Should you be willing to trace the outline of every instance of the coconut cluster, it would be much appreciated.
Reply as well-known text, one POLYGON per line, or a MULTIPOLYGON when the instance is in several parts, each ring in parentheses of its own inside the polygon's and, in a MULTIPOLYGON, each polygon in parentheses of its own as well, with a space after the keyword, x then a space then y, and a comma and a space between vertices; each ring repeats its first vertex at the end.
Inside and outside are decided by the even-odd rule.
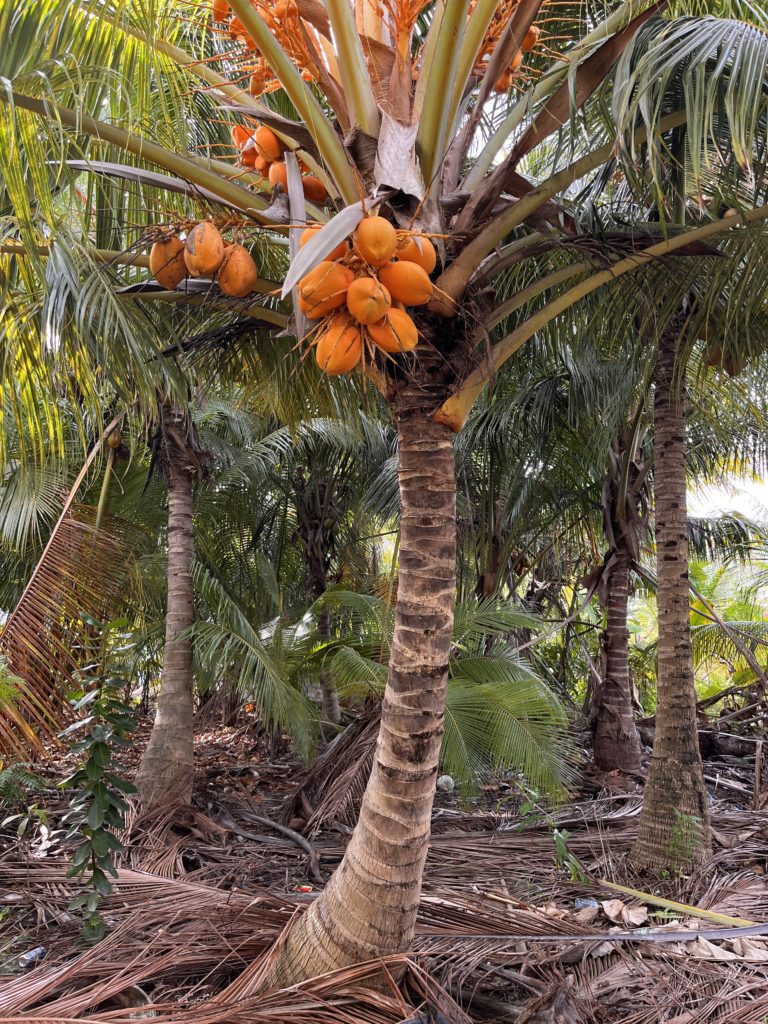
MULTIPOLYGON (((232 142, 238 149, 240 162, 243 166, 254 169, 275 187, 280 186, 283 191, 287 191, 287 170, 284 158, 285 146, 275 133, 265 124, 251 130, 239 125, 233 125, 231 129, 232 142)), ((299 165, 302 171, 302 186, 305 198, 312 202, 323 204, 328 197, 327 191, 322 183, 316 176, 309 174, 306 165, 299 161, 299 165)))
POLYGON ((236 243, 228 244, 212 221, 205 221, 197 224, 190 230, 184 241, 176 235, 156 241, 150 250, 150 270, 156 281, 168 290, 175 289, 186 277, 214 279, 223 293, 241 299, 255 290, 258 280, 258 271, 250 253, 243 245, 236 243))
MULTIPOLYGON (((425 235, 409 232, 398 232, 390 222, 379 216, 369 216, 361 221, 349 240, 344 241, 298 283, 298 304, 307 319, 320 320, 314 342, 316 362, 327 375, 350 373, 362 361, 366 345, 392 355, 413 350, 418 345, 418 332, 414 321, 404 308, 423 305, 431 299, 434 288, 429 276, 436 267, 437 254, 431 241, 425 235)), ((304 246, 321 226, 312 226, 301 235, 300 245, 304 246)))
POLYGON ((523 60, 523 54, 532 51, 537 44, 542 30, 533 24, 528 30, 519 49, 515 54, 511 63, 499 77, 494 86, 494 93, 505 93, 511 88, 514 78, 522 66, 523 60))

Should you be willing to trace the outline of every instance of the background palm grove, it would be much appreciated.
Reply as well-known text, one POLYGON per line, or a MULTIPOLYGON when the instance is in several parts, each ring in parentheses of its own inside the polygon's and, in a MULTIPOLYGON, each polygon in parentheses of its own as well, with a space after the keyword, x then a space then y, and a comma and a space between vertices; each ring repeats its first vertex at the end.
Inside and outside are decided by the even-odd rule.
POLYGON ((687 494, 712 484, 724 509, 733 484, 764 474, 768 436, 768 13, 750 2, 678 0, 0 0, 0 567, 0 796, 2 803, 0 1018, 56 1020, 300 1021, 757 1022, 768 1018, 764 725, 768 663, 768 512, 689 512, 687 494))

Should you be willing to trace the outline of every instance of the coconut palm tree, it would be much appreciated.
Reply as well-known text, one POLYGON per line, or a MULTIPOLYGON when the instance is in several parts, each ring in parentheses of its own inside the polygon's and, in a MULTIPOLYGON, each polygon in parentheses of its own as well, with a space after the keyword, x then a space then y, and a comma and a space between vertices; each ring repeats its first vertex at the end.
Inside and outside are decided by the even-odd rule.
POLYGON ((146 810, 172 798, 187 803, 191 802, 194 774, 193 731, 193 654, 188 632, 194 624, 195 616, 192 568, 194 553, 194 513, 193 497, 194 481, 205 478, 208 454, 201 449, 191 417, 180 406, 168 402, 159 404, 159 426, 157 440, 168 489, 167 556, 167 595, 166 626, 162 680, 153 727, 135 780, 141 805, 146 810))
MULTIPOLYGON (((13 41, 1 58, 8 112, 0 140, 3 157, 23 149, 37 195, 55 229, 49 175, 72 197, 74 172, 125 180, 150 196, 182 195, 187 209, 170 218, 155 198, 133 223, 179 230, 213 212, 220 227, 249 240, 307 215, 298 163, 290 157, 271 185, 215 156, 197 157, 190 149, 213 134, 204 124, 226 116, 248 133, 260 121, 323 182, 307 212, 321 222, 329 215, 316 207, 329 195, 330 221, 294 259, 282 287, 286 296, 376 208, 409 245, 410 231, 433 236, 441 267, 420 291, 432 299, 416 316, 420 342, 415 355, 370 356, 368 377, 390 404, 399 436, 401 515, 400 558, 396 623, 376 757, 358 822, 344 860, 322 895, 290 929, 270 979, 284 984, 361 959, 405 949, 413 933, 441 740, 455 589, 456 527, 453 434, 462 429, 473 403, 507 360, 533 335, 587 297, 664 257, 692 253, 737 223, 760 224, 768 215, 759 183, 739 212, 719 216, 720 202, 702 206, 698 226, 677 234, 663 223, 635 238, 632 233, 606 247, 579 228, 577 184, 612 167, 619 140, 621 161, 630 172, 645 162, 658 182, 672 141, 684 138, 687 174, 678 192, 699 195, 709 148, 715 144, 728 177, 762 183, 762 173, 750 177, 762 124, 753 69, 767 67, 768 41, 742 22, 712 19, 651 20, 664 5, 616 4, 597 25, 581 7, 559 9, 552 21, 540 0, 515 5, 457 0, 430 9, 420 3, 289 5, 282 14, 246 0, 215 6, 228 23, 215 34, 171 0, 154 10, 151 26, 139 0, 80 0, 62 26, 57 3, 16 1, 3 9, 3 28, 13 41), (683 60, 694 86, 681 90, 674 76, 638 75, 619 58, 648 22, 638 67, 683 60), (516 264, 528 269, 528 283, 500 305, 494 305, 494 281, 516 264), (49 171, 38 128, 67 140, 57 167, 49 171), (266 99, 275 88, 284 92, 283 113, 266 99), (610 93, 622 97, 610 119, 605 117, 610 93), (740 99, 711 115, 722 94, 740 99), (67 61, 81 73, 67 75, 67 61)), ((209 289, 141 290, 140 301, 198 304, 284 326, 285 317, 267 297, 274 285, 257 277, 251 299, 234 303, 209 289)), ((29 196, 20 174, 11 195, 21 219, 28 220, 29 196)), ((710 174, 706 187, 718 198, 723 190, 710 174)), ((21 245, 41 244, 22 229, 21 245)), ((363 349, 352 327, 352 355, 363 349)), ((671 347, 667 322, 658 332, 671 347)), ((252 321, 233 333, 256 330, 252 321)))

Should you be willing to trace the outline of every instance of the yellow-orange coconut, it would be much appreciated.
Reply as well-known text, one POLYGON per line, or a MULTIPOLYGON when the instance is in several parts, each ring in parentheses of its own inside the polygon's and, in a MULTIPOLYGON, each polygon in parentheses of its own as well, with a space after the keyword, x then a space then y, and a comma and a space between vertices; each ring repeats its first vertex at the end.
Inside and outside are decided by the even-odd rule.
POLYGON ((540 37, 541 30, 537 25, 532 25, 528 30, 521 45, 521 50, 524 52, 529 52, 535 47, 540 37))
POLYGON ((322 300, 306 301, 299 296, 298 302, 299 308, 309 320, 318 320, 338 310, 340 305, 332 300, 322 300))
POLYGON ((258 280, 258 272, 255 264, 249 252, 240 243, 226 247, 223 261, 217 275, 217 282, 223 293, 235 297, 243 297, 254 291, 258 280))
POLYGON ((309 175, 302 176, 302 187, 305 198, 311 202, 321 204, 325 202, 328 197, 327 189, 317 176, 309 175))
POLYGON ((284 191, 287 191, 287 169, 284 161, 275 161, 270 166, 268 175, 270 183, 274 186, 281 185, 284 191))
POLYGON ((421 305, 426 303, 432 298, 433 286, 425 270, 415 263, 407 261, 396 261, 382 266, 379 270, 379 279, 389 291, 393 299, 407 306, 421 305))
POLYGON ((284 151, 284 147, 282 143, 272 130, 267 126, 263 125, 256 130, 254 135, 254 139, 256 147, 260 155, 266 160, 271 162, 280 160, 284 151))
POLYGON ((372 324, 382 319, 391 307, 391 297, 387 289, 376 278, 364 276, 356 279, 349 285, 346 297, 346 302, 349 312, 360 324, 372 324))
POLYGON ((232 142, 238 149, 242 149, 251 137, 251 132, 239 124, 232 125, 230 130, 232 142))
POLYGON ((258 161, 260 158, 255 147, 251 146, 243 149, 241 152, 240 159, 241 164, 246 167, 255 169, 258 161))
POLYGON ((394 226, 380 216, 372 216, 363 219, 358 226, 353 235, 353 246, 357 254, 372 267, 380 267, 393 257, 397 244, 397 237, 394 226))
POLYGON ((388 315, 377 323, 369 325, 367 329, 372 341, 385 352, 392 353, 407 352, 415 348, 418 343, 418 334, 416 326, 410 316, 405 312, 395 307, 390 309, 388 315))
POLYGON ((193 277, 206 277, 214 275, 222 263, 224 252, 224 242, 220 233, 214 224, 206 221, 198 224, 190 232, 185 242, 184 257, 188 270, 193 277))
POLYGON ((298 292, 300 299, 309 306, 317 308, 321 303, 326 311, 341 307, 346 302, 347 292, 350 285, 354 280, 354 276, 352 272, 338 263, 326 260, 320 263, 299 281, 298 292))
MULTIPOLYGON (((341 259, 349 252, 349 244, 345 241, 340 244, 323 258, 330 261, 341 259)), ((315 234, 321 230, 322 225, 311 225, 302 232, 299 241, 300 248, 305 246, 315 234)))
POLYGON ((362 340, 359 328, 347 317, 342 315, 336 318, 321 335, 316 344, 315 355, 318 366, 327 374, 333 376, 350 372, 359 364, 362 356, 362 340))
POLYGON ((427 274, 431 274, 435 269, 437 261, 437 254, 435 248, 430 239, 423 235, 416 234, 405 238, 401 247, 396 250, 397 259, 415 263, 423 268, 427 274))
POLYGON ((177 236, 169 239, 154 243, 150 252, 150 269, 155 280, 165 288, 169 290, 175 289, 182 280, 187 277, 187 268, 184 257, 184 244, 177 236))

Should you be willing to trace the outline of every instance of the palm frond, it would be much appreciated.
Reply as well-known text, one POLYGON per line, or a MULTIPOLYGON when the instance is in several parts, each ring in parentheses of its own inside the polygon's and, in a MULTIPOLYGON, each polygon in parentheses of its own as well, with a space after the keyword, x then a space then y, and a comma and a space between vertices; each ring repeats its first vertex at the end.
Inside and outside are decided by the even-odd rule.
MULTIPOLYGON (((291 678, 281 654, 283 650, 290 650, 281 635, 278 622, 269 630, 257 631, 248 621, 238 604, 206 567, 197 562, 192 566, 196 590, 212 614, 211 619, 199 619, 191 630, 195 645, 195 655, 210 678, 220 679, 226 676, 233 682, 241 699, 253 702, 266 725, 270 728, 284 730, 292 737, 302 755, 308 755, 315 734, 316 713, 312 704, 291 678)), ((290 637, 295 640, 295 630, 290 637)))

